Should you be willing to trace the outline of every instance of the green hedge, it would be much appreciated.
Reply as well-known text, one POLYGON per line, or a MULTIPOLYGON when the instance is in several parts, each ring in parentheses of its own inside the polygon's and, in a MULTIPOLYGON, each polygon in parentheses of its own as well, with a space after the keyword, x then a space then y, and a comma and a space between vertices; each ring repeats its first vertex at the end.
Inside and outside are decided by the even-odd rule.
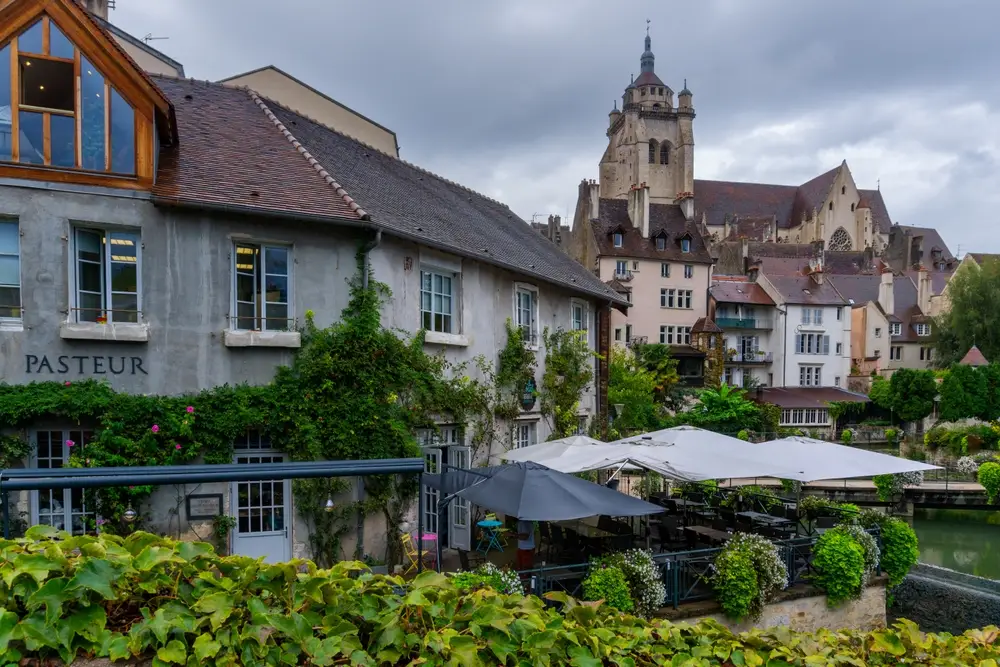
POLYGON ((992 665, 1000 656, 996 627, 959 636, 921 634, 911 622, 873 633, 821 631, 812 635, 782 629, 736 635, 710 621, 696 626, 638 619, 597 603, 580 603, 558 594, 550 595, 550 606, 538 598, 500 594, 486 587, 463 592, 447 577, 429 571, 408 584, 397 578, 369 574, 361 563, 341 563, 326 571, 305 560, 269 565, 243 557, 218 557, 208 544, 176 542, 141 532, 129 536, 73 537, 32 529, 33 539, 0 542, 0 665, 10 667, 25 659, 105 657, 117 660, 151 656, 158 667, 293 665, 573 665, 585 667, 603 665, 888 665, 907 664, 992 665))

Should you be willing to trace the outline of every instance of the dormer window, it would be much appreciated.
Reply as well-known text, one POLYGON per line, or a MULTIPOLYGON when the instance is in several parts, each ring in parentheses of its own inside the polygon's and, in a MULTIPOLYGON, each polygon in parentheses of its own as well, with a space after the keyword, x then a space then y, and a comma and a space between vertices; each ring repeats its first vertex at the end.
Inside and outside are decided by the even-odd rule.
POLYGON ((680 241, 681 253, 689 253, 691 250, 691 242, 690 238, 682 238, 680 241))
MULTIPOLYGON (((0 46, 0 161, 26 165, 74 169, 133 177, 137 174, 137 117, 133 107, 56 24, 49 16, 43 16, 9 42, 0 46)), ((142 126, 151 139, 151 124, 142 126)), ((144 153, 152 149, 152 141, 144 153)))
POLYGON ((615 231, 612 236, 613 240, 613 246, 616 248, 623 248, 623 233, 615 231))
POLYGON ((661 251, 665 250, 666 244, 666 238, 661 235, 656 237, 655 241, 657 251, 661 251))

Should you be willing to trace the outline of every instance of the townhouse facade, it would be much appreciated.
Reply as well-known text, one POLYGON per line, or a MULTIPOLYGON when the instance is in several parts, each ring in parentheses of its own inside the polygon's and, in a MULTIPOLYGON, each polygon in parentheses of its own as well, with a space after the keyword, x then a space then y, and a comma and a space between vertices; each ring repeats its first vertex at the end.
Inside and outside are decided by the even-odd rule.
POLYGON ((781 362, 783 355, 775 329, 778 312, 774 301, 758 283, 745 276, 726 276, 716 275, 710 290, 710 306, 711 316, 717 326, 722 330, 725 352, 722 382, 728 385, 750 389, 775 385, 774 361, 781 362))
MULTIPOLYGON (((609 308, 628 306, 615 292, 536 233, 503 204, 384 153, 243 88, 156 75, 143 71, 100 22, 73 0, 16 0, 0 5, 0 134, 0 220, 0 373, 7 384, 98 379, 128 393, 178 395, 224 384, 266 384, 302 343, 299 328, 309 310, 320 327, 336 322, 349 299, 347 280, 356 274, 358 248, 364 248, 375 277, 393 290, 382 323, 412 333, 425 329, 427 348, 455 362, 494 357, 505 344, 507 320, 522 328, 538 361, 538 380, 544 372, 544 329, 584 329, 596 353, 599 327, 609 328, 609 308)), ((249 483, 203 485, 197 492, 222 495, 223 511, 237 519, 231 550, 275 560, 308 555, 307 527, 296 516, 290 484, 263 480, 268 500, 248 493, 249 483)), ((63 467, 75 441, 83 448, 97 425, 43 419, 26 430, 33 449, 25 466, 63 467)), ((77 532, 88 513, 81 495, 54 490, 22 495, 19 504, 31 523, 46 523, 77 532)), ((462 425, 442 423, 437 431, 419 434, 430 471, 443 464, 472 466, 500 452, 481 452, 474 462, 462 425)), ((512 447, 547 439, 551 428, 535 403, 504 427, 512 447)), ((233 444, 236 464, 281 460, 284 456, 257 431, 238 435, 233 444)), ((457 548, 470 544, 469 506, 454 506, 447 526, 429 512, 424 523, 457 548)), ((206 529, 203 521, 172 515, 163 490, 142 510, 154 530, 174 520, 177 534, 206 529)), ((365 532, 365 552, 380 553, 387 539, 385 527, 372 518, 365 532)), ((598 418, 597 377, 580 402, 581 425, 598 418)))

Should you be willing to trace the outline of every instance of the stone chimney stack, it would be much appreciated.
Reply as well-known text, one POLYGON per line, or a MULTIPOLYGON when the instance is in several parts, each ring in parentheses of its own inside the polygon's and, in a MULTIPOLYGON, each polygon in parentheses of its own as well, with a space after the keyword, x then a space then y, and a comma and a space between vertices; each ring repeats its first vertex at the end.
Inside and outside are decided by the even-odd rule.
POLYGON ((590 218, 595 219, 599 218, 600 185, 594 180, 590 180, 588 184, 589 189, 590 207, 590 218))
POLYGON ((882 272, 879 288, 878 302, 885 313, 890 316, 894 314, 894 276, 891 270, 887 269, 882 272))
POLYGON ((649 215, 650 202, 649 201, 649 186, 643 183, 630 189, 628 200, 628 213, 633 226, 641 232, 643 238, 648 239, 650 234, 649 215))
POLYGON ((81 0, 81 2, 87 11, 106 21, 108 20, 109 0, 81 0))
POLYGON ((931 298, 933 294, 932 280, 929 272, 925 267, 921 265, 918 275, 918 305, 924 315, 932 315, 931 310, 931 298))

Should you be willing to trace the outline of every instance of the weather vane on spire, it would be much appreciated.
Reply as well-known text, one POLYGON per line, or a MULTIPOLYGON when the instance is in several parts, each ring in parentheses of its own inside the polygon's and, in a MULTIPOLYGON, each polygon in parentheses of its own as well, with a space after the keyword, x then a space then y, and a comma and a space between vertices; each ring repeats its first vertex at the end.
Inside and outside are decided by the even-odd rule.
POLYGON ((647 38, 649 35, 650 27, 650 23, 651 23, 650 19, 646 19, 647 29, 647 38))

